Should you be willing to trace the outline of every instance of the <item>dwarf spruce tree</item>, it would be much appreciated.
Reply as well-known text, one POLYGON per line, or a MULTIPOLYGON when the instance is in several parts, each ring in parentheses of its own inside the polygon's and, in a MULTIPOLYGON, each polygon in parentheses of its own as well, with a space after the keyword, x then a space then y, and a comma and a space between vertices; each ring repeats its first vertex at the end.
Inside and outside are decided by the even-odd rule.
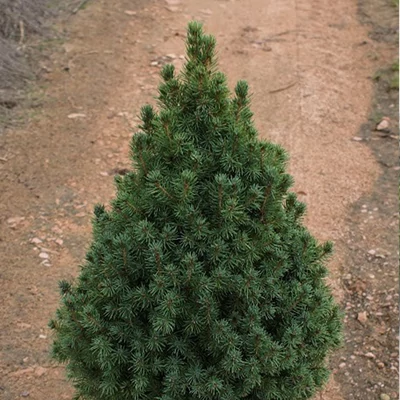
POLYGON ((230 98, 225 76, 216 70, 214 37, 204 35, 199 23, 190 23, 187 37, 187 61, 182 73, 177 76, 172 65, 166 65, 161 72, 163 82, 159 88, 159 112, 148 106, 142 107, 140 132, 132 138, 133 171, 117 179, 117 194, 109 210, 97 205, 93 225, 93 241, 76 283, 61 282, 62 304, 50 326, 55 331, 54 358, 67 364, 67 371, 76 388, 76 398, 103 400, 237 400, 241 399, 290 400, 310 398, 327 380, 326 355, 340 343, 340 311, 323 279, 327 272, 324 262, 331 251, 331 243, 319 244, 300 222, 306 208, 289 190, 293 180, 285 171, 287 156, 282 147, 258 139, 249 107, 248 87, 244 81, 237 83, 234 96, 230 98))

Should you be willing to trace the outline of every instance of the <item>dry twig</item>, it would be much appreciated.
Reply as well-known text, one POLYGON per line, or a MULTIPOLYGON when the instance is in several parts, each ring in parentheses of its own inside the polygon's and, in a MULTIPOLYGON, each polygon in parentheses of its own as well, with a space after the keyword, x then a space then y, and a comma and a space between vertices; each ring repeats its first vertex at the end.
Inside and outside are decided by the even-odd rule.
POLYGON ((280 88, 270 91, 268 92, 271 93, 277 93, 288 89, 296 85, 297 83, 298 82, 294 82, 284 87, 280 88))

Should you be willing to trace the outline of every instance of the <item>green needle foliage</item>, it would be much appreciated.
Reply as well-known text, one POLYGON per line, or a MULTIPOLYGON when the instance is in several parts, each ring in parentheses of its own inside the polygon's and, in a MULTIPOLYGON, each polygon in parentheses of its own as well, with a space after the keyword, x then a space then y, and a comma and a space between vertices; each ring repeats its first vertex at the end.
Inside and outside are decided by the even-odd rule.
POLYGON ((135 171, 117 179, 117 194, 109 211, 100 205, 95 208, 93 241, 76 283, 61 282, 62 304, 50 326, 55 332, 53 354, 56 359, 67 364, 67 371, 76 388, 76 399, 117 400, 237 400, 241 399, 284 400, 309 399, 327 380, 326 356, 340 344, 341 314, 324 280, 327 270, 324 264, 332 248, 331 243, 319 244, 300 221, 306 207, 289 190, 293 180, 285 171, 287 156, 282 147, 258 139, 249 107, 248 85, 242 81, 237 83, 234 96, 230 98, 225 76, 216 70, 215 37, 204 35, 200 23, 192 22, 188 26, 186 64, 182 73, 176 77, 173 65, 166 65, 161 72, 163 80, 159 88, 159 111, 144 105, 141 114, 141 131, 134 136, 131 145, 135 171))

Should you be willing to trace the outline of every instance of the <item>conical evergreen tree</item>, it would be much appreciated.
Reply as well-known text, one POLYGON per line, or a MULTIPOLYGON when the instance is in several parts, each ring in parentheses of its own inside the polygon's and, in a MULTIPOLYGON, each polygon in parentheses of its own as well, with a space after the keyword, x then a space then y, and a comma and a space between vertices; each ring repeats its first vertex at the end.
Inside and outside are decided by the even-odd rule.
POLYGON ((159 112, 148 106, 143 107, 141 131, 133 137, 131 146, 135 170, 117 179, 117 194, 109 212, 102 205, 95 208, 93 241, 76 283, 61 282, 62 303, 50 325, 55 332, 53 354, 56 359, 67 364, 67 371, 76 388, 76 399, 116 400, 237 400, 241 399, 290 400, 310 398, 327 380, 326 355, 340 343, 341 320, 340 311, 323 279, 326 274, 325 259, 331 252, 331 243, 320 245, 301 223, 305 208, 289 190, 293 180, 285 171, 287 155, 280 146, 258 139, 249 107, 248 86, 243 80, 237 83, 234 96, 230 99, 225 76, 215 70, 215 38, 203 34, 201 24, 189 23, 187 39, 187 61, 182 73, 176 77, 173 65, 166 65, 161 72, 163 82, 159 88, 159 112))

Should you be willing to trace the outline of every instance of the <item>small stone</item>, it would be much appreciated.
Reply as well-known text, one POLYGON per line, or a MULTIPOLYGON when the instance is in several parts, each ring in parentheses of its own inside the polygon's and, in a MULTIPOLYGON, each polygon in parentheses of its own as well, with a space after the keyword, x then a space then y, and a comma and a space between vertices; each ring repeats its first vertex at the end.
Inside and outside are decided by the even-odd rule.
POLYGON ((343 362, 339 364, 339 368, 342 369, 346 367, 346 363, 343 362))
POLYGON ((61 228, 57 226, 55 226, 51 229, 52 231, 53 232, 57 234, 62 234, 63 232, 61 228))
POLYGON ((21 393, 21 397, 29 397, 29 392, 27 391, 25 391, 21 393))
POLYGON ((71 113, 73 114, 69 114, 68 117, 70 119, 85 118, 86 116, 86 114, 80 113, 71 113))
POLYGON ((14 225, 18 224, 24 220, 25 220, 25 217, 10 217, 12 218, 8 218, 7 221, 8 224, 16 226, 14 225))
POLYGON ((390 396, 386 394, 382 393, 380 396, 380 400, 391 400, 390 396))
POLYGON ((371 255, 375 255, 376 254, 376 250, 372 249, 368 251, 368 254, 371 255))
POLYGON ((377 363, 378 368, 382 369, 386 366, 385 365, 383 362, 379 361, 377 363))
POLYGON ((137 14, 137 13, 136 11, 126 10, 125 13, 126 15, 133 16, 137 14))
POLYGON ((153 61, 149 64, 152 66, 158 66, 158 61, 153 61))
POLYGON ((367 312, 365 311, 361 312, 359 312, 357 316, 358 321, 362 323, 363 325, 367 320, 367 312))
POLYGON ((39 337, 41 339, 47 339, 47 336, 42 334, 40 334, 39 337))
POLYGON ((179 11, 179 8, 175 6, 170 6, 166 7, 167 10, 171 12, 175 12, 179 11))
POLYGON ((56 239, 55 242, 57 244, 60 246, 64 245, 63 244, 63 240, 61 239, 56 239))
POLYGON ((354 141, 362 141, 363 139, 363 138, 356 136, 351 139, 354 141))
POLYGON ((26 363, 29 361, 29 357, 25 357, 24 359, 23 357, 23 362, 26 363))
POLYGON ((166 4, 170 6, 178 5, 181 4, 181 0, 165 0, 166 4))
POLYGON ((388 117, 384 117, 376 127, 376 130, 381 131, 388 129, 390 125, 390 119, 388 117))
POLYGON ((41 252, 39 255, 40 258, 45 259, 49 259, 49 254, 48 254, 45 252, 41 252))
POLYGON ((21 322, 19 322, 16 324, 18 328, 23 329, 27 329, 31 328, 31 325, 27 323, 21 322))
POLYGON ((171 59, 176 59, 177 57, 177 55, 172 53, 168 54, 165 56, 171 59))
POLYGON ((365 354, 365 357, 372 359, 376 358, 376 356, 371 352, 369 352, 365 354))
POLYGON ((104 171, 103 171, 99 173, 101 174, 100 175, 105 177, 109 175, 108 172, 104 171))
POLYGON ((43 367, 40 367, 40 366, 35 369, 35 375, 39 377, 43 376, 47 371, 47 369, 43 367))
POLYGON ((34 239, 33 237, 30 241, 30 243, 37 244, 42 243, 42 240, 36 237, 34 239))

